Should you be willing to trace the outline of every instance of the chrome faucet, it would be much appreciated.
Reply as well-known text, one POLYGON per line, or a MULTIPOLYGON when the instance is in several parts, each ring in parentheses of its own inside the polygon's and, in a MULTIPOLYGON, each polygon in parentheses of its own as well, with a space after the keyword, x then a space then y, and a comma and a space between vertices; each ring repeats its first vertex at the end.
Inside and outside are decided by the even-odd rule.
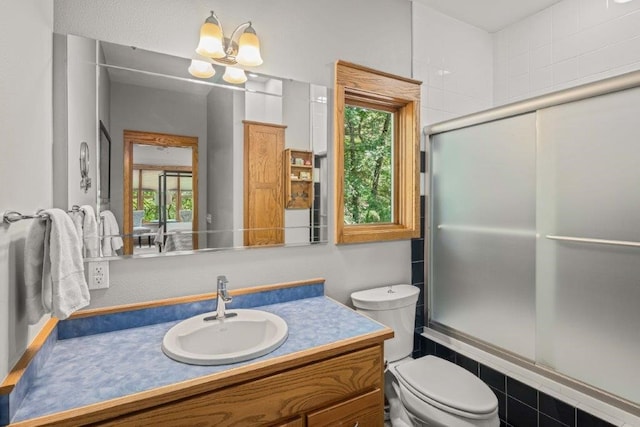
POLYGON ((216 312, 215 319, 222 319, 226 317, 232 317, 236 315, 235 313, 225 313, 226 309, 226 303, 230 303, 232 301, 232 297, 228 294, 227 285, 228 281, 225 275, 221 275, 217 277, 217 307, 216 312))

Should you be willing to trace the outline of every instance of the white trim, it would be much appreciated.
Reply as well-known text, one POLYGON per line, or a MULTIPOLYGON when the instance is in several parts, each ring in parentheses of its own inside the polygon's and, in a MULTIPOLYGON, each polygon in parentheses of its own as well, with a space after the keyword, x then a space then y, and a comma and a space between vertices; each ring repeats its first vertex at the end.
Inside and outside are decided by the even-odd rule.
POLYGON ((423 127, 423 134, 428 137, 432 135, 505 118, 536 111, 541 109, 624 90, 640 86, 640 70, 617 76, 558 91, 532 98, 474 113, 442 122, 423 127))

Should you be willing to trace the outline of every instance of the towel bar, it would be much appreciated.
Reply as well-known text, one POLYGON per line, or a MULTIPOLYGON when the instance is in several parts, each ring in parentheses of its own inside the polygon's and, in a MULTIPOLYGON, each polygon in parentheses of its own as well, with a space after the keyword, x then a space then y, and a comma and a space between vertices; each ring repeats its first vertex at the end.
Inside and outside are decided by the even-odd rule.
POLYGON ((18 212, 14 211, 6 211, 2 213, 3 223, 9 225, 18 221, 26 219, 37 219, 35 218, 43 219, 47 219, 49 218, 48 214, 44 213, 40 213, 33 215, 24 215, 18 212))
MULTIPOLYGON (((2 224, 10 225, 10 224, 26 219, 48 219, 49 215, 45 213, 37 213, 33 215, 24 215, 16 211, 3 211, 2 214, 2 224)), ((80 208, 78 205, 74 205, 68 212, 76 212, 80 210, 80 208)))
POLYGON ((553 240, 566 241, 572 242, 587 243, 600 244, 618 246, 636 247, 640 247, 640 242, 629 241, 611 240, 588 238, 584 238, 564 236, 552 235, 546 235, 546 238, 553 240))

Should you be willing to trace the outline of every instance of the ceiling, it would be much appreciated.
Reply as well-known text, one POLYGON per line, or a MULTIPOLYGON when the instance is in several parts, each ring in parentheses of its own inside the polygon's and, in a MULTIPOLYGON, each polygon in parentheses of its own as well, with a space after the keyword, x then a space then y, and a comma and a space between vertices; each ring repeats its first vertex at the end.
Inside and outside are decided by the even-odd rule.
POLYGON ((420 2, 454 18, 490 32, 496 32, 509 25, 559 2, 561 0, 417 0, 420 2))

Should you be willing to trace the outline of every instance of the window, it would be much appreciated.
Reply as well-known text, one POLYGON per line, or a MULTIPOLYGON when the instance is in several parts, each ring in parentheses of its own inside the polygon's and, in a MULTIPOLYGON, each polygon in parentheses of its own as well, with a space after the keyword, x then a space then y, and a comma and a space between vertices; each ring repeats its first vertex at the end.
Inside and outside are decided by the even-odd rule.
POLYGON ((341 61, 336 64, 335 105, 335 127, 336 243, 351 243, 414 238, 419 236, 419 136, 420 82, 388 74, 341 61))
POLYGON ((393 158, 395 111, 386 111, 359 106, 345 105, 344 122, 344 223, 349 224, 392 223, 393 215, 393 158))

